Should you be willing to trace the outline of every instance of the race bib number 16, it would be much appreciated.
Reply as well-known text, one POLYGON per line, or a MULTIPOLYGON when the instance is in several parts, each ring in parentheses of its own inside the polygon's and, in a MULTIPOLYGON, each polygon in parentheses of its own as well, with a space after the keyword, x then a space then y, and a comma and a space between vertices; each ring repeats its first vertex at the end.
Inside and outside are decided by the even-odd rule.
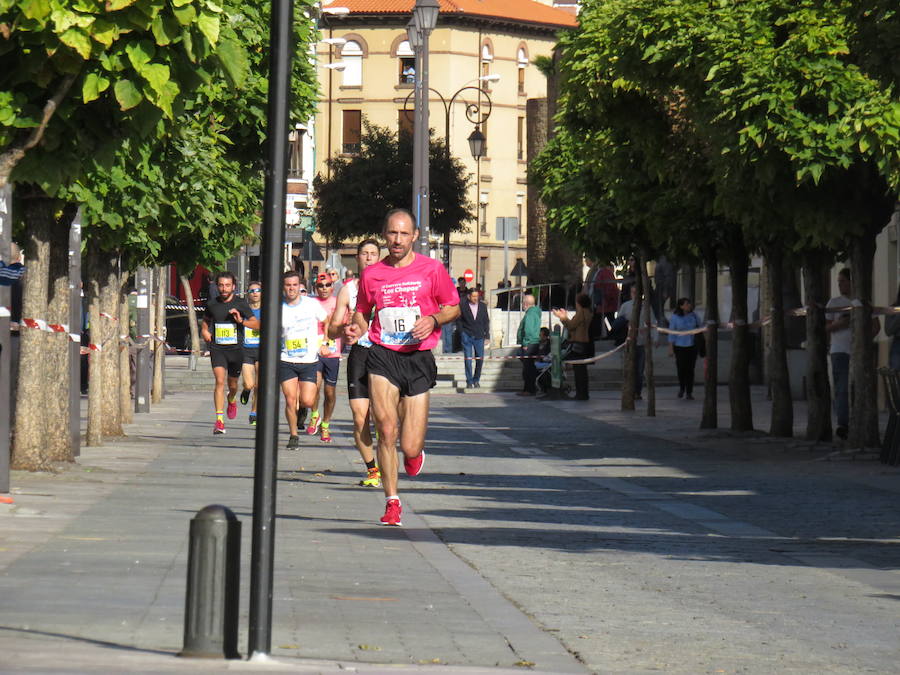
POLYGON ((398 345, 406 345, 417 344, 421 341, 412 336, 412 328, 421 315, 421 309, 417 307, 389 307, 381 309, 378 313, 379 322, 381 327, 381 339, 383 344, 398 345))

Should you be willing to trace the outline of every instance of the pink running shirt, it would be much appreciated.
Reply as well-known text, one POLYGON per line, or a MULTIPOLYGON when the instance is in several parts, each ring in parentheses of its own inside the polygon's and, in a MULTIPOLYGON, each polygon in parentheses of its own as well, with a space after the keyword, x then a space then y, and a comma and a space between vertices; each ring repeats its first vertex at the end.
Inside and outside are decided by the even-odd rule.
POLYGON ((368 317, 373 307, 377 310, 369 327, 369 337, 372 342, 396 351, 407 352, 431 350, 440 339, 440 330, 436 329, 421 343, 411 336, 412 326, 419 317, 437 313, 443 305, 459 305, 459 295, 452 280, 440 262, 416 253, 413 263, 404 267, 396 267, 386 264, 383 260, 365 269, 360 280, 356 311, 368 317))

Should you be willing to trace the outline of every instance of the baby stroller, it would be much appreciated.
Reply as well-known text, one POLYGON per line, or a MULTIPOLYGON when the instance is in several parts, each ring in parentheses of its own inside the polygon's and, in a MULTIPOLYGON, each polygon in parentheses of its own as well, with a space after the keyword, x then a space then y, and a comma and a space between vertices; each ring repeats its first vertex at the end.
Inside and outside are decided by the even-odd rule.
MULTIPOLYGON (((546 354, 541 354, 536 361, 536 365, 538 372, 536 383, 538 390, 538 396, 545 396, 550 392, 551 384, 551 373, 552 361, 549 351, 549 346, 546 354)), ((565 396, 569 396, 571 392, 571 387, 566 379, 565 367, 563 367, 561 375, 562 382, 561 383, 560 392, 565 396)), ((566 340, 561 346, 560 351, 561 360, 565 361, 571 349, 569 344, 566 340)))

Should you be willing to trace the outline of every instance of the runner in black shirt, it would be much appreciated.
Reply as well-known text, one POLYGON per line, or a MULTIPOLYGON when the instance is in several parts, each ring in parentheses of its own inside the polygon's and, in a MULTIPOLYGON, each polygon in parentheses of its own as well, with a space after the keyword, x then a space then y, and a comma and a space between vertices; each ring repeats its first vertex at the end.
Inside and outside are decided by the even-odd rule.
POLYGON ((225 271, 216 276, 216 283, 219 295, 216 299, 209 302, 202 322, 202 335, 209 345, 211 363, 215 379, 214 399, 216 416, 213 434, 224 434, 225 382, 227 373, 228 387, 228 402, 227 415, 230 420, 237 416, 237 406, 235 401, 238 377, 241 373, 243 354, 239 334, 239 326, 254 329, 259 328, 259 323, 246 300, 235 295, 235 278, 232 273, 225 271))

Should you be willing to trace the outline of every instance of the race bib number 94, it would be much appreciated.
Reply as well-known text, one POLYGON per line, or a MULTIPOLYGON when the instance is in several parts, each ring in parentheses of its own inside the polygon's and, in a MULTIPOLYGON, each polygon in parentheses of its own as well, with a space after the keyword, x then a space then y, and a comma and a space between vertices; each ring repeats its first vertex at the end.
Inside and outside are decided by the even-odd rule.
POLYGON ((378 315, 381 331, 381 339, 383 344, 390 345, 408 345, 417 344, 421 341, 412 336, 412 328, 421 315, 420 307, 389 307, 379 310, 378 315))
POLYGON ((260 331, 252 329, 245 328, 244 337, 244 345, 250 347, 258 347, 260 342, 260 331))
POLYGON ((237 345, 237 327, 235 324, 227 323, 216 323, 214 327, 215 343, 218 345, 237 345))

